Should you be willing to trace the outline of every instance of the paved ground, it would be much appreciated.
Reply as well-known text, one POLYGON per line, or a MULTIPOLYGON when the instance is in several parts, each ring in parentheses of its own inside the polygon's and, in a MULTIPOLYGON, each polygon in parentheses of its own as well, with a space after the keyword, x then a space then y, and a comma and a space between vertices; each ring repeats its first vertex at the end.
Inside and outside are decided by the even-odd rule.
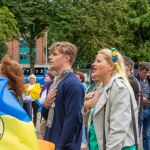
MULTIPOLYGON (((37 127, 36 125, 37 131, 37 137, 40 138, 41 138, 40 129, 39 131, 40 127, 40 114, 38 114, 37 127)), ((142 145, 142 138, 140 138, 139 150, 143 150, 142 145)), ((80 149, 83 150, 88 150, 88 148, 83 148, 85 149, 80 149)))

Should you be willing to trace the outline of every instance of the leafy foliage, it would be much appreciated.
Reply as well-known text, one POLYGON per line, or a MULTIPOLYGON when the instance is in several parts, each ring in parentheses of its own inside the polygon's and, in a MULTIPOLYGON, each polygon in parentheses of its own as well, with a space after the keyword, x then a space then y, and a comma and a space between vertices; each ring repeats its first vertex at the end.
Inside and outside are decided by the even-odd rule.
POLYGON ((48 28, 48 41, 49 45, 56 41, 69 41, 75 44, 78 48, 78 57, 74 67, 85 68, 94 59, 97 52, 100 48, 109 47, 107 48, 115 47, 124 55, 131 57, 136 62, 144 60, 145 61, 150 61, 150 6, 147 0, 128 0, 124 1, 112 0, 26 0, 25 2, 22 0, 2 0, 3 4, 9 7, 9 9, 13 12, 18 23, 18 27, 22 36, 23 36, 31 50, 31 66, 35 65, 34 64, 34 60, 33 49, 36 39, 42 36, 44 31, 48 28))
POLYGON ((30 69, 32 74, 34 71, 34 51, 33 51, 36 41, 39 37, 43 36, 43 34, 49 24, 49 18, 50 12, 51 12, 49 8, 50 4, 49 0, 25 0, 27 1, 21 0, 6 0, 8 1, 2 0, 3 4, 7 6, 15 16, 16 19, 18 23, 17 26, 18 27, 22 37, 25 39, 25 43, 24 44, 28 45, 28 46, 30 49, 30 69))
POLYGON ((131 0, 133 1, 129 1, 128 6, 128 14, 130 21, 130 25, 129 30, 132 31, 132 37, 131 41, 126 42, 128 50, 127 53, 133 60, 137 62, 142 61, 150 61, 150 5, 149 5, 147 0, 135 0, 137 1, 131 0))
POLYGON ((134 61, 139 61, 143 60, 148 61, 150 60, 149 46, 150 44, 150 31, 149 27, 150 23, 149 17, 150 9, 148 4, 146 0, 132 0, 128 1, 108 0, 110 1, 103 0, 99 1, 93 0, 83 1, 85 0, 80 1, 54 0, 51 7, 52 8, 51 15, 51 23, 49 29, 49 44, 50 44, 56 41, 60 41, 64 40, 69 41, 77 45, 79 51, 78 56, 75 67, 79 67, 83 68, 93 60, 97 52, 100 48, 109 47, 107 48, 115 47, 124 55, 130 56, 134 61))
POLYGON ((98 44, 97 33, 96 33, 98 29, 98 23, 95 16, 93 14, 92 9, 93 11, 95 6, 90 2, 88 1, 70 1, 72 2, 65 0, 56 0, 52 2, 51 23, 49 29, 49 45, 54 42, 57 41, 69 41, 75 44, 78 48, 78 57, 76 62, 76 66, 79 65, 79 67, 84 67, 92 60, 94 55, 95 55, 95 51, 97 51, 98 44))
POLYGON ((6 45, 5 42, 0 41, 0 60, 1 60, 3 56, 7 53, 7 49, 8 50, 6 45))
POLYGON ((17 36, 18 32, 18 30, 16 26, 17 23, 15 19, 14 20, 14 15, 11 13, 7 7, 4 7, 0 8, 0 41, 5 41, 10 38, 15 38, 17 36))

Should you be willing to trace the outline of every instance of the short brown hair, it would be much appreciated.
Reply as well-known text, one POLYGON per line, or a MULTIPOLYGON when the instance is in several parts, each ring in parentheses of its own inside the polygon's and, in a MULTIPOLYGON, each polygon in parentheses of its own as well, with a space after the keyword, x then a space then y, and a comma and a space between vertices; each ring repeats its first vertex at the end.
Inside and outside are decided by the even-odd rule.
POLYGON ((134 67, 134 63, 133 61, 130 57, 124 56, 123 56, 125 66, 126 66, 130 67, 131 71, 134 67))
POLYGON ((12 90, 16 93, 17 96, 22 96, 22 94, 24 86, 24 78, 23 71, 21 66, 17 61, 11 60, 9 56, 7 55, 3 57, 1 61, 1 72, 3 76, 8 78, 9 80, 9 82, 8 82, 11 86, 12 90))
POLYGON ((150 63, 146 62, 140 62, 138 68, 140 71, 144 70, 149 71, 150 69, 150 63))
POLYGON ((50 52, 52 52, 57 48, 61 54, 62 53, 64 55, 69 55, 70 57, 70 63, 73 64, 76 58, 77 54, 77 47, 73 44, 69 42, 56 42, 49 47, 50 52))

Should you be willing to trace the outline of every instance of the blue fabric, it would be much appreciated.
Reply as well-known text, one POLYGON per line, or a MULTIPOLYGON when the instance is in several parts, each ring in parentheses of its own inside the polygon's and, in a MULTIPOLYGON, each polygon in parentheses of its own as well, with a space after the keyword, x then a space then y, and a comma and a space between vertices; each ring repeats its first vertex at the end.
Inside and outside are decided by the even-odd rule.
POLYGON ((41 105, 38 99, 35 100, 35 101, 38 106, 38 108, 37 112, 41 112, 42 108, 42 103, 41 105))
POLYGON ((20 105, 13 95, 11 93, 6 87, 8 80, 7 78, 0 77, 0 99, 1 97, 0 106, 0 116, 7 115, 9 115, 13 117, 18 119, 18 120, 26 122, 30 122, 31 120, 28 116, 24 110, 20 105))
MULTIPOLYGON (((86 143, 87 141, 86 135, 86 131, 85 124, 83 122, 82 129, 82 143, 86 143)), ((87 88, 87 86, 85 82, 82 82, 82 83, 84 90, 85 92, 87 88)))
MULTIPOLYGON (((87 129, 84 123, 83 123, 83 126, 82 126, 82 143, 87 143, 87 129)), ((93 84, 88 88, 88 90, 87 90, 87 86, 86 83, 82 82, 82 84, 85 91, 86 91, 86 95, 87 93, 91 92, 95 84, 93 84), (87 90, 87 91, 86 90, 87 90)))
POLYGON ((85 82, 82 82, 82 83, 84 90, 85 92, 87 88, 87 86, 85 82))
MULTIPOLYGON (((143 146, 144 150, 150 150, 150 108, 143 108, 140 122, 139 129, 139 130, 142 129, 143 141, 143 146)), ((144 97, 149 98, 150 98, 150 75, 149 77, 148 75, 146 80, 142 80, 138 74, 137 78, 140 83, 142 89, 143 95, 144 97)), ((150 107, 150 102, 148 103, 143 102, 143 105, 146 106, 150 107)))
MULTIPOLYGON (((150 76, 147 76, 147 78, 145 80, 141 79, 139 75, 138 74, 137 78, 140 83, 142 90, 143 94, 142 92, 143 96, 144 97, 148 99, 150 99, 150 76)), ((147 103, 143 102, 144 105, 150 108, 150 102, 147 103)))
MULTIPOLYGON (((144 97, 148 99, 150 99, 150 86, 148 80, 148 79, 143 80, 141 79, 140 78, 140 83, 142 90, 143 94, 143 98, 144 97)), ((150 102, 146 103, 144 104, 150 108, 150 102)))
POLYGON ((86 128, 84 123, 83 122, 82 129, 82 143, 86 143, 87 141, 86 132, 86 128))
POLYGON ((142 131, 143 137, 143 146, 144 150, 150 150, 150 109, 147 109, 143 108, 141 119, 140 123, 140 127, 141 129, 143 125, 143 133, 142 131))
POLYGON ((51 128, 46 128, 45 140, 55 143, 57 149, 61 150, 64 149, 79 150, 81 145, 82 131, 82 122, 83 124, 82 118, 81 109, 83 105, 84 95, 85 92, 81 83, 78 79, 74 74, 75 73, 70 72, 64 80, 60 82, 60 83, 57 88, 57 93, 55 103, 55 107, 53 120, 51 128))
POLYGON ((95 85, 95 83, 91 84, 93 85, 90 85, 90 88, 89 86, 86 92, 86 94, 92 91, 95 85))
POLYGON ((143 92, 143 96, 147 98, 150 98, 150 86, 148 80, 149 79, 142 80, 141 78, 140 80, 140 84, 143 92))

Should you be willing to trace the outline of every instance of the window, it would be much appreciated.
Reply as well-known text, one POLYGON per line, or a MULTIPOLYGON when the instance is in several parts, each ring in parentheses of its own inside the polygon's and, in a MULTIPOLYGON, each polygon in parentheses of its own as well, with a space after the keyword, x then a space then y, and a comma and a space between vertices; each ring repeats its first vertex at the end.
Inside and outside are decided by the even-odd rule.
POLYGON ((30 60, 30 54, 27 52, 23 52, 25 53, 20 53, 20 60, 30 60))
MULTIPOLYGON (((22 38, 20 38, 20 63, 23 64, 30 64, 30 49, 25 43, 27 42, 22 38)), ((35 57, 36 58, 36 44, 35 42, 34 53, 34 59, 35 57)), ((35 60, 35 64, 36 63, 36 59, 35 60)))

